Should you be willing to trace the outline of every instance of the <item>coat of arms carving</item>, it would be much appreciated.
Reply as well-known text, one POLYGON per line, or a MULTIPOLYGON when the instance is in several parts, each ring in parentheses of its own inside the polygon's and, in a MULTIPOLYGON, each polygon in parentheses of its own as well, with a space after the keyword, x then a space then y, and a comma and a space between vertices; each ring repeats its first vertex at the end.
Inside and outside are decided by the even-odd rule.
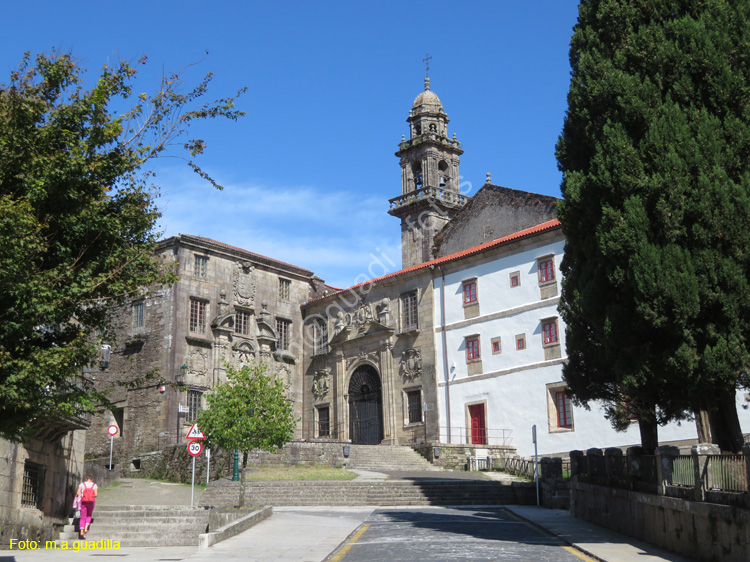
POLYGON ((402 353, 400 364, 401 372, 403 378, 410 381, 422 375, 422 360, 420 350, 411 348, 403 352, 402 353))
POLYGON ((235 303, 242 306, 253 307, 256 290, 256 283, 254 273, 255 267, 248 262, 243 262, 236 265, 235 269, 233 286, 235 303))

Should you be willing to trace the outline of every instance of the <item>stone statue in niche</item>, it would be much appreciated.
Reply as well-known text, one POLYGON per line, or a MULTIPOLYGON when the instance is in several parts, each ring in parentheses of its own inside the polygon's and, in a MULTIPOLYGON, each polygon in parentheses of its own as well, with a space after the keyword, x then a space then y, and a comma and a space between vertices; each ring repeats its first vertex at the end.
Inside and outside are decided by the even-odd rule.
POLYGON ((420 350, 410 348, 403 352, 401 357, 400 364, 401 373, 405 380, 411 381, 422 375, 422 360, 420 350))
POLYGON ((256 290, 256 285, 254 273, 255 268, 250 262, 243 262, 236 265, 234 275, 234 295, 235 303, 247 307, 253 307, 256 290))
POLYGON ((317 401, 323 400, 328 394, 330 390, 330 376, 328 372, 324 371, 317 371, 314 376, 312 391, 314 396, 317 401))

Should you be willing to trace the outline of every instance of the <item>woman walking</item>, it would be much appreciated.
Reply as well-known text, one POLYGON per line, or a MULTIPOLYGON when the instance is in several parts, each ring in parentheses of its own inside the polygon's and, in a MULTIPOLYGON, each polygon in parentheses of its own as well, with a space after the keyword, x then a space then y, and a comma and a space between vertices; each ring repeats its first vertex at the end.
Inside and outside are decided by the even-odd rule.
POLYGON ((81 505, 80 514, 81 512, 79 534, 81 539, 85 539, 86 534, 89 530, 95 503, 95 499, 98 495, 98 487, 93 481, 93 475, 87 475, 86 480, 79 485, 76 496, 81 498, 81 505))

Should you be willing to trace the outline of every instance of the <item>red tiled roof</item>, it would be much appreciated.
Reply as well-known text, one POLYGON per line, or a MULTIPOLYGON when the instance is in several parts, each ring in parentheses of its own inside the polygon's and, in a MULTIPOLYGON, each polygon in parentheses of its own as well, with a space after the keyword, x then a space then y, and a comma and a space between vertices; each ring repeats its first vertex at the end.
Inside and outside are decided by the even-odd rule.
POLYGON ((411 272, 453 261, 461 258, 479 253, 489 249, 509 243, 525 237, 556 229, 561 227, 561 223, 557 218, 529 228, 452 254, 413 266, 370 280, 355 285, 344 290, 340 290, 335 293, 314 299, 308 302, 313 302, 331 297, 346 291, 350 291, 367 284, 376 283, 383 280, 395 277, 411 272))

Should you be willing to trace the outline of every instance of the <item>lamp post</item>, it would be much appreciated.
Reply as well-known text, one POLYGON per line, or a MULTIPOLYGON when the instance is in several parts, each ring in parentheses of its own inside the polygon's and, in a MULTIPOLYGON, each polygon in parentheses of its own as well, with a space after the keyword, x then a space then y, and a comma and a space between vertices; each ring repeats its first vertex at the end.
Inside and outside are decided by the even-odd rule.
MULTIPOLYGON (((180 368, 178 373, 175 376, 175 384, 181 387, 184 382, 184 378, 187 373, 189 368, 187 364, 183 364, 180 368)), ((181 405, 179 401, 179 393, 178 396, 178 412, 177 416, 176 439, 176 444, 179 444, 180 440, 180 423, 181 405)), ((180 391, 178 387, 178 394, 180 391)))

